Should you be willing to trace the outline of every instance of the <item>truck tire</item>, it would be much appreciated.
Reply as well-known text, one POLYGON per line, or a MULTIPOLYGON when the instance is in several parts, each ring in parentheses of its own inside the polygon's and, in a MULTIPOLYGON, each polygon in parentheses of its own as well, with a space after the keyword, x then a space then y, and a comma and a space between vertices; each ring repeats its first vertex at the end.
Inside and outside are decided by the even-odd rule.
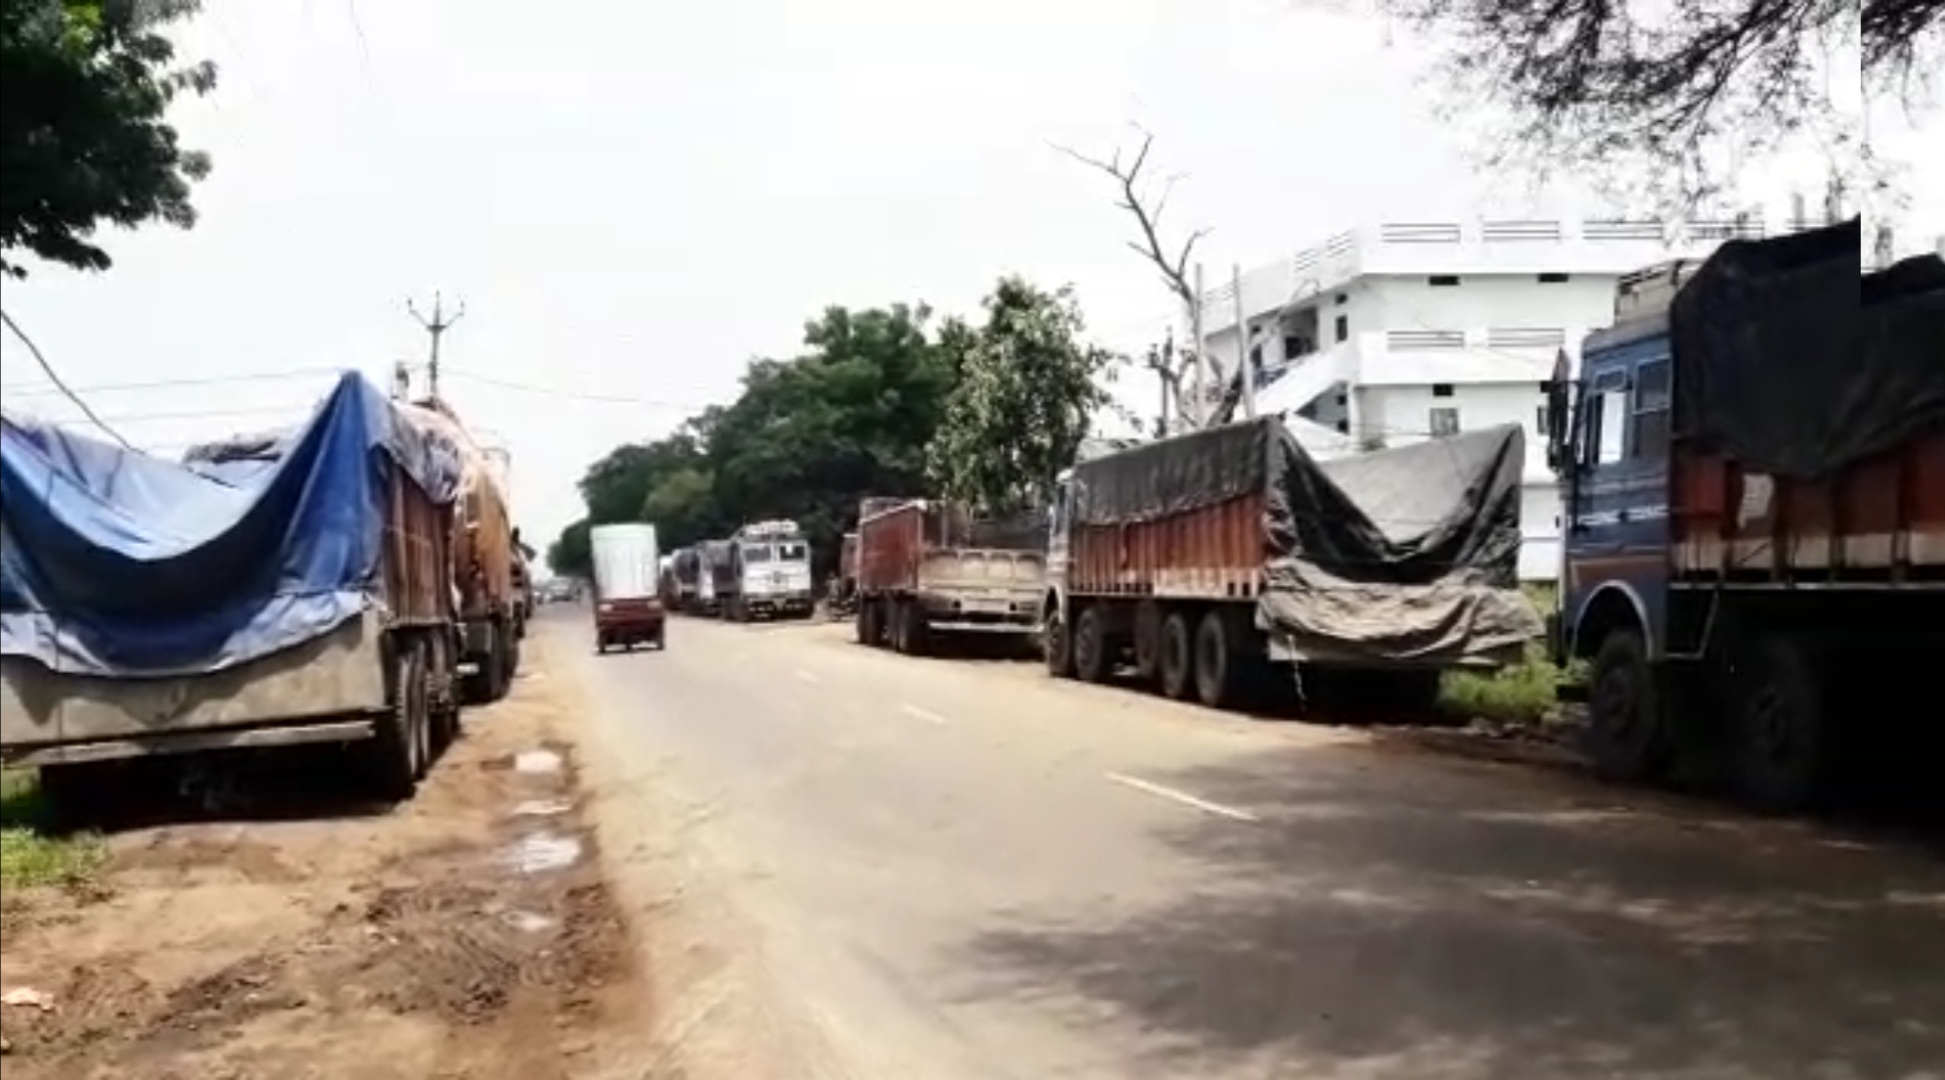
POLYGON ((1234 655, 1236 642, 1232 641, 1231 628, 1220 609, 1211 609, 1204 614, 1196 631, 1194 654, 1194 681, 1197 698, 1208 708, 1224 708, 1237 697, 1237 675, 1241 666, 1234 655))
POLYGON ((424 769, 421 759, 424 721, 424 662, 420 642, 402 638, 397 644, 393 665, 392 701, 388 713, 378 720, 373 739, 367 744, 372 776, 380 797, 400 802, 410 798, 424 769))
POLYGON ((1162 623, 1158 661, 1161 693, 1170 699, 1181 700, 1186 699, 1193 687, 1194 679, 1193 651, 1188 613, 1178 610, 1169 613, 1162 623))
POLYGON ((1734 734, 1733 781, 1739 797, 1758 809, 1779 812, 1800 809, 1813 802, 1821 787, 1826 752, 1822 687, 1812 660, 1791 638, 1767 634, 1752 644, 1736 694, 1734 734))
POLYGON ((1648 662, 1642 636, 1631 628, 1611 631, 1601 643, 1595 658, 1589 684, 1589 750, 1596 772, 1606 779, 1624 782, 1638 782, 1660 778, 1672 762, 1672 743, 1662 709, 1656 674, 1648 662))
POLYGON ((1133 658, 1137 679, 1147 685, 1154 685, 1159 677, 1163 613, 1160 604, 1153 600, 1143 600, 1138 604, 1135 615, 1133 633, 1133 658))
POLYGON ((432 733, 432 753, 437 757, 456 740, 460 732, 460 711, 453 659, 454 647, 449 636, 440 631, 428 643, 429 679, 443 689, 441 693, 431 699, 429 710, 432 733))
POLYGON ((1046 613, 1042 634, 1044 656, 1049 673, 1053 678, 1073 678, 1072 638, 1057 608, 1052 608, 1046 613))
POLYGON ((857 643, 868 646, 873 644, 870 623, 871 606, 867 604, 860 604, 854 618, 854 632, 857 643))
POLYGON ((1078 617, 1072 643, 1074 676, 1082 682, 1097 683, 1104 681, 1109 669, 1105 620, 1101 605, 1092 603, 1085 606, 1078 617))
POLYGON ((906 602, 903 609, 903 651, 909 655, 918 656, 928 655, 929 650, 928 627, 922 605, 917 600, 906 602))

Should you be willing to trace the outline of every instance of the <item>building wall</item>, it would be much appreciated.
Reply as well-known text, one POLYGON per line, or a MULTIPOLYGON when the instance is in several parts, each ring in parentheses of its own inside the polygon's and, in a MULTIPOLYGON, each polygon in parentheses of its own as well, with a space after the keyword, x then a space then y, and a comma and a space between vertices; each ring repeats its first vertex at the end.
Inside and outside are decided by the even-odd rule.
POLYGON ((1432 275, 1395 276, 1369 279, 1348 296, 1352 330, 1465 330, 1475 328, 1556 328, 1568 331, 1568 339, 1577 340, 1589 330, 1611 323, 1617 277, 1612 274, 1569 275, 1567 282, 1541 282, 1538 275, 1457 276, 1458 285, 1431 285, 1432 275))

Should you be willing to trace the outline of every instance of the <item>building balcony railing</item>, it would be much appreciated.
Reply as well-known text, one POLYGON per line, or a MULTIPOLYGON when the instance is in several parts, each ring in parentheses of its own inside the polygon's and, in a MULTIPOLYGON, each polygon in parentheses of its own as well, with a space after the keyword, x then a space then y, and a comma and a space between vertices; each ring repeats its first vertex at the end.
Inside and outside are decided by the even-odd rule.
MULTIPOLYGON (((1763 222, 1749 219, 1672 222, 1617 218, 1613 219, 1492 219, 1458 222, 1385 222, 1339 233, 1276 262, 1248 271, 1242 281, 1244 308, 1249 318, 1298 302, 1365 274, 1436 273, 1596 272, 1621 273, 1678 255, 1701 253, 1728 239, 1760 239, 1768 232, 1763 222)), ((1227 283, 1203 293, 1205 334, 1235 325, 1236 287, 1227 283)), ((1789 222, 1782 231, 1796 231, 1805 223, 1789 222)))

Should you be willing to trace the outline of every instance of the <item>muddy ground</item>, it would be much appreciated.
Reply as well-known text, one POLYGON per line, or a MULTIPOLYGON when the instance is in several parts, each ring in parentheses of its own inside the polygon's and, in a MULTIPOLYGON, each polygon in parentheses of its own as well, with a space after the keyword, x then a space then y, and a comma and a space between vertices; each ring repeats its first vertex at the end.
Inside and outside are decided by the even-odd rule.
POLYGON ((578 766, 576 696, 567 679, 549 679, 549 644, 537 641, 509 699, 468 713, 466 734, 445 754, 412 802, 396 807, 363 805, 344 787, 320 781, 339 765, 330 754, 263 763, 220 787, 197 781, 146 794, 112 823, 106 871, 80 886, 8 895, 0 965, 8 992, 32 991, 39 1002, 0 1006, 7 1080, 320 1078, 486 1080, 640 1074, 628 1064, 649 1057, 634 1035, 652 1027, 653 1004, 640 950, 604 875, 578 766))

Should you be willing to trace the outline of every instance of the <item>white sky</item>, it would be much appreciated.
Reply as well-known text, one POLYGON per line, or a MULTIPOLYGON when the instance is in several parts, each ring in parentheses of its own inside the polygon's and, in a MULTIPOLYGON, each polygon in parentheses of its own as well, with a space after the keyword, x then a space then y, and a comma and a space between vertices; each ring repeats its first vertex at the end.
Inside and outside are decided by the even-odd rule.
MULTIPOLYGON (((463 297, 468 314, 446 338, 444 390, 469 420, 510 446, 516 509, 531 538, 546 541, 582 510, 573 484, 588 463, 622 441, 657 437, 701 405, 728 399, 749 356, 791 354, 804 321, 826 305, 926 300, 939 310, 968 312, 1001 272, 1078 286, 1090 322, 1105 342, 1132 349, 1169 316, 1164 294, 1132 252, 1104 180, 1057 155, 1050 140, 1106 153, 1139 121, 1157 133, 1157 169, 1189 173, 1170 206, 1174 223, 1215 227, 1204 253, 1211 267, 1260 263, 1363 220, 1568 209, 1558 199, 1531 206, 1519 184, 1478 182, 1425 106, 1424 61, 1368 23, 1275 0, 1003 0, 951 5, 892 0, 730 0, 688 5, 592 0, 559 8, 447 0, 216 0, 184 34, 186 53, 221 65, 217 93, 178 110, 185 144, 212 152, 216 171, 197 191, 198 228, 106 235, 115 268, 93 277, 45 267, 4 289, 7 309, 94 407, 137 444, 165 446, 298 420, 330 379, 322 374, 115 391, 119 385, 356 366, 382 379, 396 359, 423 359, 425 338, 403 309, 406 298, 463 297)), ((1945 136, 1903 141, 1913 192, 1945 192, 1945 136)), ((63 419, 76 415, 29 385, 26 351, 6 342, 7 402, 63 419)), ((1945 196, 1912 207, 1907 235, 1945 235, 1945 196)))

